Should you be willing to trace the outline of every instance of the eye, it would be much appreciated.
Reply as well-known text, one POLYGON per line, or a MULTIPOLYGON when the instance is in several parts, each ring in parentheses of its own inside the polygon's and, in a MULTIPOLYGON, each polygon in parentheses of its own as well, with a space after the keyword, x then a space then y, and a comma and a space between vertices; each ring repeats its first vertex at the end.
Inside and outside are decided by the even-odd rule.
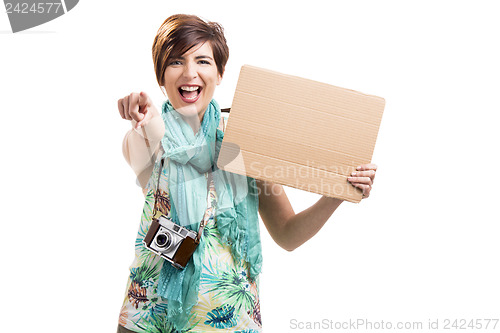
POLYGON ((201 64, 208 65, 212 64, 208 61, 206 60, 201 60, 197 63, 201 64))
POLYGON ((172 60, 174 61, 170 61, 168 65, 170 66, 171 65, 180 65, 183 63, 179 60, 172 60))

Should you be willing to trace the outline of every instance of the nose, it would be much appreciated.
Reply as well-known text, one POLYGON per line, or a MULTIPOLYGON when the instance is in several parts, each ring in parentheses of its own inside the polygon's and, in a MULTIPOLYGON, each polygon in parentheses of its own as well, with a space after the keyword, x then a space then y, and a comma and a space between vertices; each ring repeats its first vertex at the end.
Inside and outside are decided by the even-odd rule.
POLYGON ((193 79, 197 77, 197 70, 196 65, 189 61, 189 63, 188 61, 184 67, 183 76, 188 79, 193 79))

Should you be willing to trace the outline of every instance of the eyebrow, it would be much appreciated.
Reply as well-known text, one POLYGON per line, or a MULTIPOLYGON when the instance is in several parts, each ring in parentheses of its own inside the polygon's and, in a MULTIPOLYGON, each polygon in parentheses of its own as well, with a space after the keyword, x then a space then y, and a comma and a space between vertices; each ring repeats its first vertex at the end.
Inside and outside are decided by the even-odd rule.
MULTIPOLYGON (((207 55, 199 55, 201 56, 196 56, 195 59, 197 60, 207 58, 213 60, 213 58, 207 55)), ((184 60, 186 59, 182 56, 181 56, 176 59, 184 60)))

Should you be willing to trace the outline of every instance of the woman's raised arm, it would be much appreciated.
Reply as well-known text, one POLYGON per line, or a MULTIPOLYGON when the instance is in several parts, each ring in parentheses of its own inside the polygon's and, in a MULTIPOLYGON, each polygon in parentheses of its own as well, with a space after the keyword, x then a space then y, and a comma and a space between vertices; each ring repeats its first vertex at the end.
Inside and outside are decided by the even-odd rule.
MULTIPOLYGON (((323 226, 344 200, 325 196, 322 196, 315 204, 296 215, 282 186, 274 183, 256 179, 259 193, 259 212, 264 223, 274 241, 280 246, 288 251, 292 251, 314 236, 323 226)), ((369 196, 377 168, 376 164, 366 164, 358 167, 357 170, 348 180, 354 186, 360 188, 363 192, 363 199, 369 196)))
POLYGON ((160 147, 160 142, 164 135, 165 129, 163 119, 146 94, 142 93, 133 93, 119 100, 118 101, 118 108, 123 119, 131 120, 132 129, 127 132, 124 138, 122 148, 124 157, 137 176, 138 184, 144 189, 150 177, 158 151, 160 147))
POLYGON ((279 246, 288 251, 292 251, 304 243, 315 235, 319 231, 343 200, 323 196, 314 205, 296 215, 282 186, 268 181, 257 180, 257 185, 259 189, 259 212, 264 223, 272 238, 279 246))

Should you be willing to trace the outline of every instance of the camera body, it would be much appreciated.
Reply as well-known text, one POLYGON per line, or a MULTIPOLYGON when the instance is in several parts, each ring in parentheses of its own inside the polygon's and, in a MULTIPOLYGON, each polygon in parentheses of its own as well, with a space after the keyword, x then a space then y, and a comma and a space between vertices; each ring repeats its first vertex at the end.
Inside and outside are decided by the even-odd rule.
POLYGON ((158 218, 153 218, 151 225, 143 241, 144 246, 156 254, 162 257, 171 263, 175 267, 182 270, 186 265, 197 246, 199 242, 197 239, 197 233, 178 225, 163 215, 158 218))

